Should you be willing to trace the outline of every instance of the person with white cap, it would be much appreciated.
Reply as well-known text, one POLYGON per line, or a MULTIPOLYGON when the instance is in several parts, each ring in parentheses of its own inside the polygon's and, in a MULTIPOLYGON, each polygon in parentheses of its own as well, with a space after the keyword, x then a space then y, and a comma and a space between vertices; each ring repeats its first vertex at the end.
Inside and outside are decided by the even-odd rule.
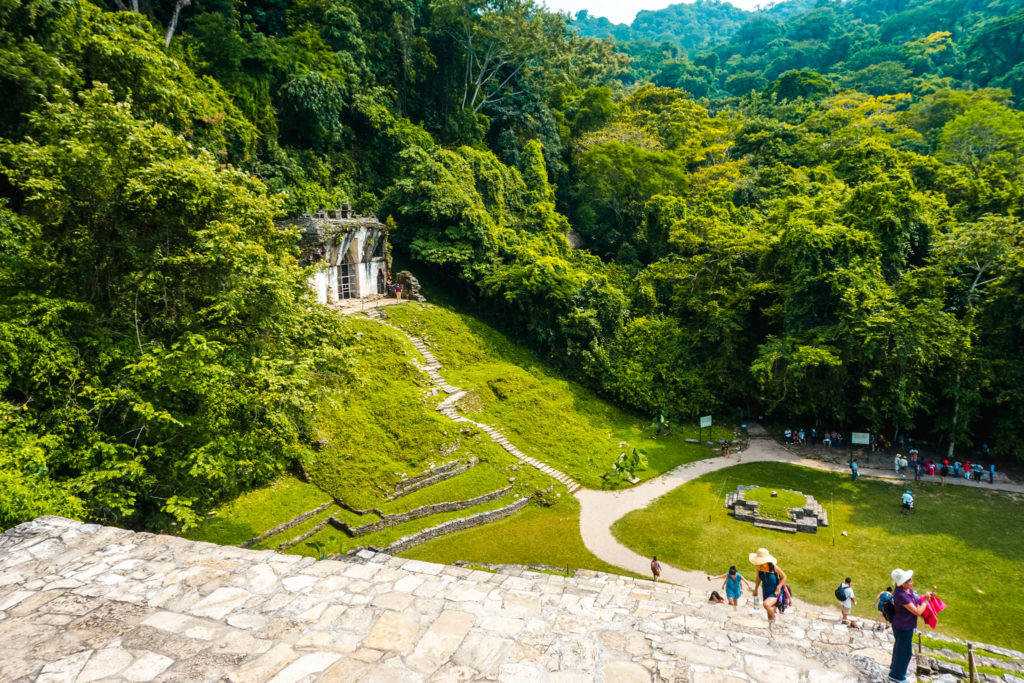
POLYGON ((919 597, 913 590, 913 571, 896 568, 892 571, 891 576, 895 588, 893 600, 894 610, 891 626, 894 638, 894 643, 890 669, 888 679, 890 683, 906 683, 907 670, 913 654, 913 635, 917 625, 917 618, 923 614, 928 603, 935 595, 933 591, 919 597))
POLYGON ((766 611, 770 628, 774 625, 776 616, 776 606, 786 581, 786 575, 776 564, 776 559, 764 548, 759 548, 756 552, 748 555, 749 562, 758 567, 758 577, 753 589, 753 593, 756 597, 758 585, 762 587, 763 606, 766 611))

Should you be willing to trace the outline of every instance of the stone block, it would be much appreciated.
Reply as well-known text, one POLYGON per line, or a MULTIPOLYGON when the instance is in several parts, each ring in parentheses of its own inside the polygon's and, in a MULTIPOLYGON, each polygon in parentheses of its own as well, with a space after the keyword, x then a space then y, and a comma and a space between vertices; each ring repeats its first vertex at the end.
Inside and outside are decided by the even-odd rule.
POLYGON ((448 660, 460 645, 474 623, 476 618, 473 614, 450 610, 442 613, 420 639, 407 661, 410 667, 425 674, 434 672, 448 660))
POLYGON ((604 665, 601 670, 604 680, 619 683, 650 683, 652 679, 649 671, 639 664, 633 662, 620 660, 610 662, 604 665))
POLYGON ((35 683, 53 683, 75 681, 94 651, 86 649, 50 662, 43 667, 35 683))
POLYGON ((513 641, 509 639, 475 633, 470 633, 464 640, 453 657, 453 662, 475 669, 485 676, 493 677, 497 676, 500 666, 513 646, 513 641))
POLYGON ((117 678, 119 673, 132 664, 133 658, 130 653, 120 647, 114 647, 94 652, 76 678, 76 683, 87 683, 106 678, 117 678))
POLYGON ((389 651, 406 650, 410 648, 415 638, 419 628, 418 623, 405 614, 392 611, 385 611, 379 618, 364 641, 364 647, 389 651))
POLYGON ((156 653, 148 652, 142 654, 126 669, 119 676, 127 681, 144 682, 152 681, 171 665, 175 661, 168 657, 156 653))
POLYGON ((311 676, 325 670, 341 658, 339 654, 327 652, 319 652, 305 655, 289 664, 272 678, 268 683, 295 683, 306 680, 311 676))
POLYGON ((283 643, 274 646, 268 651, 255 659, 251 659, 236 670, 227 675, 226 679, 231 683, 262 683, 270 678, 298 657, 292 647, 283 643))
POLYGON ((220 619, 241 606, 251 597, 251 593, 243 589, 234 587, 223 587, 217 589, 207 597, 196 604, 188 611, 193 615, 215 619, 220 619))

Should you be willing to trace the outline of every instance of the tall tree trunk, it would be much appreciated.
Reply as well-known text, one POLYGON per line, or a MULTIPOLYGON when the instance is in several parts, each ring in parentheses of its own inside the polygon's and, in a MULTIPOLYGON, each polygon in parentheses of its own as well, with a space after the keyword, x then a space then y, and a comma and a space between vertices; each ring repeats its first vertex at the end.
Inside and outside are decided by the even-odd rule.
MULTIPOLYGON (((165 39, 165 48, 169 48, 173 36, 175 32, 181 9, 191 5, 191 0, 177 0, 171 20, 169 23, 165 39)), ((133 0, 136 4, 138 0, 133 0)))

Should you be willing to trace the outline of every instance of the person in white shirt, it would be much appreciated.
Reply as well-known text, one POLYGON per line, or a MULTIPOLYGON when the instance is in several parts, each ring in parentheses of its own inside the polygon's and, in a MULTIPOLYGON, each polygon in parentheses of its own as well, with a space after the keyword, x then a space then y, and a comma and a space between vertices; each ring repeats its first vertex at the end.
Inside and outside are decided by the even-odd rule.
POLYGON ((847 577, 844 582, 843 587, 845 592, 846 598, 845 600, 840 602, 842 616, 841 623, 848 623, 852 607, 856 603, 854 591, 851 585, 851 578, 847 577))

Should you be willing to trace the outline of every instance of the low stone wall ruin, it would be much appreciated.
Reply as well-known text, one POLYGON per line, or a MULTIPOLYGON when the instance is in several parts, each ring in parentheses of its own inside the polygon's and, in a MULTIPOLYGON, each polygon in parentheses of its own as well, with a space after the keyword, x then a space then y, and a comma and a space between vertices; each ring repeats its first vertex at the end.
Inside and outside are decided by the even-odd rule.
POLYGON ((475 498, 456 501, 448 501, 422 506, 406 512, 387 515, 376 509, 372 510, 382 518, 378 521, 354 527, 333 517, 331 524, 351 537, 358 537, 396 526, 417 519, 428 516, 461 510, 498 499, 508 494, 514 488, 510 486, 487 493, 475 498))
POLYGON ((261 535, 243 542, 237 547, 245 548, 249 548, 267 539, 286 531, 319 514, 325 511, 334 504, 334 501, 329 501, 314 509, 303 513, 273 528, 261 535))
POLYGON ((446 521, 438 525, 404 537, 392 543, 383 549, 369 547, 373 551, 394 554, 398 553, 432 539, 502 519, 524 508, 530 501, 530 497, 523 497, 508 505, 494 510, 483 512, 463 518, 446 521))
POLYGON ((388 499, 394 500, 426 487, 459 475, 467 471, 478 464, 478 458, 474 457, 461 466, 459 461, 454 461, 406 479, 396 484, 394 493, 388 499))

